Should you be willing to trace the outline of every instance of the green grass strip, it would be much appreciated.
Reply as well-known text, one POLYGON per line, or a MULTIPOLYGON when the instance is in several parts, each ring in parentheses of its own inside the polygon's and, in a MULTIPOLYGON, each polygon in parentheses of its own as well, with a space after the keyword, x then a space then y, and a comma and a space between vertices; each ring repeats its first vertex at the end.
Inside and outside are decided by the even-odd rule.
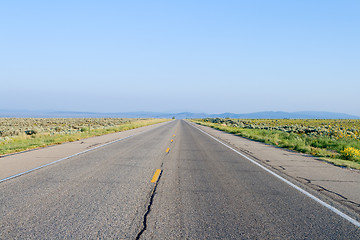
POLYGON ((206 122, 199 120, 191 120, 191 121, 201 125, 206 126, 229 133, 250 139, 279 147, 288 149, 312 155, 322 160, 333 164, 339 166, 356 169, 360 169, 360 162, 343 159, 340 153, 344 148, 353 146, 359 144, 355 142, 343 140, 336 140, 324 137, 312 137, 291 133, 274 130, 254 129, 247 129, 243 128, 226 126, 216 123, 206 122))
POLYGON ((1 142, 0 147, 0 155, 8 154, 38 148, 59 144, 67 142, 71 142, 92 137, 97 136, 118 132, 129 130, 141 127, 155 124, 163 122, 169 121, 169 119, 138 119, 129 122, 131 123, 126 123, 111 127, 105 128, 92 129, 88 131, 79 132, 71 134, 56 134, 52 135, 48 134, 35 134, 30 136, 26 135, 10 137, 6 142, 1 142))

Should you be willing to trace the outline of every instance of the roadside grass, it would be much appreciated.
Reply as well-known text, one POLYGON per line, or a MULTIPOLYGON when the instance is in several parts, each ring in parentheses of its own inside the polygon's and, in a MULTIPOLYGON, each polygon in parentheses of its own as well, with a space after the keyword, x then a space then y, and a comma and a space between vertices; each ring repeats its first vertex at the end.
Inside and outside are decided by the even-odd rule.
POLYGON ((324 161, 326 161, 338 166, 346 167, 356 169, 360 169, 360 161, 345 159, 342 153, 345 148, 351 148, 360 149, 360 141, 356 140, 342 139, 333 139, 325 137, 315 137, 284 132, 276 130, 254 129, 248 129, 228 126, 216 123, 206 122, 199 120, 190 120, 193 122, 201 125, 206 126, 243 137, 268 144, 292 150, 303 153, 310 154, 324 161))
POLYGON ((51 134, 47 132, 28 135, 24 133, 21 135, 9 137, 6 141, 0 142, 0 156, 6 154, 24 151, 32 149, 55 145, 67 142, 71 142, 91 137, 103 135, 111 133, 119 132, 137 128, 163 122, 169 121, 169 119, 137 119, 122 124, 105 128, 90 129, 90 127, 85 128, 80 131, 75 133, 65 134, 51 134))
POLYGON ((333 164, 337 166, 348 168, 356 169, 360 170, 360 164, 357 162, 355 162, 347 160, 339 159, 329 158, 319 157, 319 159, 333 164))

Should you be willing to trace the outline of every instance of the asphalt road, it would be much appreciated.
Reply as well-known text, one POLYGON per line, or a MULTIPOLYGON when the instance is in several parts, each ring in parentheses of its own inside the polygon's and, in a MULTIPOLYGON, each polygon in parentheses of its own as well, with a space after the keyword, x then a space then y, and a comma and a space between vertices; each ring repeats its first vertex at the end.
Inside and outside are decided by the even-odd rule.
POLYGON ((174 121, 167 124, 135 136, 55 164, 7 181, 0 183, 0 239, 188 239, 360 239, 360 229, 354 225, 278 179, 233 151, 183 121, 174 121))

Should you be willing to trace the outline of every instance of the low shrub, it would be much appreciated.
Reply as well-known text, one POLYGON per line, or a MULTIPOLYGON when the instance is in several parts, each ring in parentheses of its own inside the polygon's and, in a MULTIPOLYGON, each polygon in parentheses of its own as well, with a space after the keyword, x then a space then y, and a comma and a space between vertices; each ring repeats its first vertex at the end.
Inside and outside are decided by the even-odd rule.
POLYGON ((341 151, 341 155, 344 159, 354 161, 360 161, 360 150, 350 147, 349 147, 345 148, 345 149, 341 151))

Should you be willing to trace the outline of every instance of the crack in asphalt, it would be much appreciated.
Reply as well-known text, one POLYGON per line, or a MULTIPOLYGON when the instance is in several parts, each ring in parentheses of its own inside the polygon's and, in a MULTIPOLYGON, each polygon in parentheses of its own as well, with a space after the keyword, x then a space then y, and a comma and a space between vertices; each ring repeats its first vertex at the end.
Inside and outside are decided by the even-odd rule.
POLYGON ((349 181, 335 180, 313 180, 311 181, 326 182, 333 182, 344 183, 348 183, 359 182, 357 181, 349 181))
POLYGON ((343 199, 344 202, 350 203, 356 206, 356 207, 360 207, 360 203, 355 202, 350 200, 344 196, 336 192, 330 190, 320 185, 312 183, 312 180, 305 178, 301 177, 297 177, 304 180, 309 184, 310 184, 319 188, 318 191, 325 191, 338 196, 343 199))
POLYGON ((154 198, 158 184, 162 175, 162 172, 164 171, 161 171, 157 180, 150 196, 150 197, 146 212, 145 213, 143 218, 142 227, 138 234, 137 233, 136 240, 138 240, 140 239, 142 234, 146 231, 147 227, 147 217, 149 214, 151 210, 151 207, 153 203, 154 198))
POLYGON ((283 170, 286 170, 286 168, 280 165, 279 167, 283 170))

